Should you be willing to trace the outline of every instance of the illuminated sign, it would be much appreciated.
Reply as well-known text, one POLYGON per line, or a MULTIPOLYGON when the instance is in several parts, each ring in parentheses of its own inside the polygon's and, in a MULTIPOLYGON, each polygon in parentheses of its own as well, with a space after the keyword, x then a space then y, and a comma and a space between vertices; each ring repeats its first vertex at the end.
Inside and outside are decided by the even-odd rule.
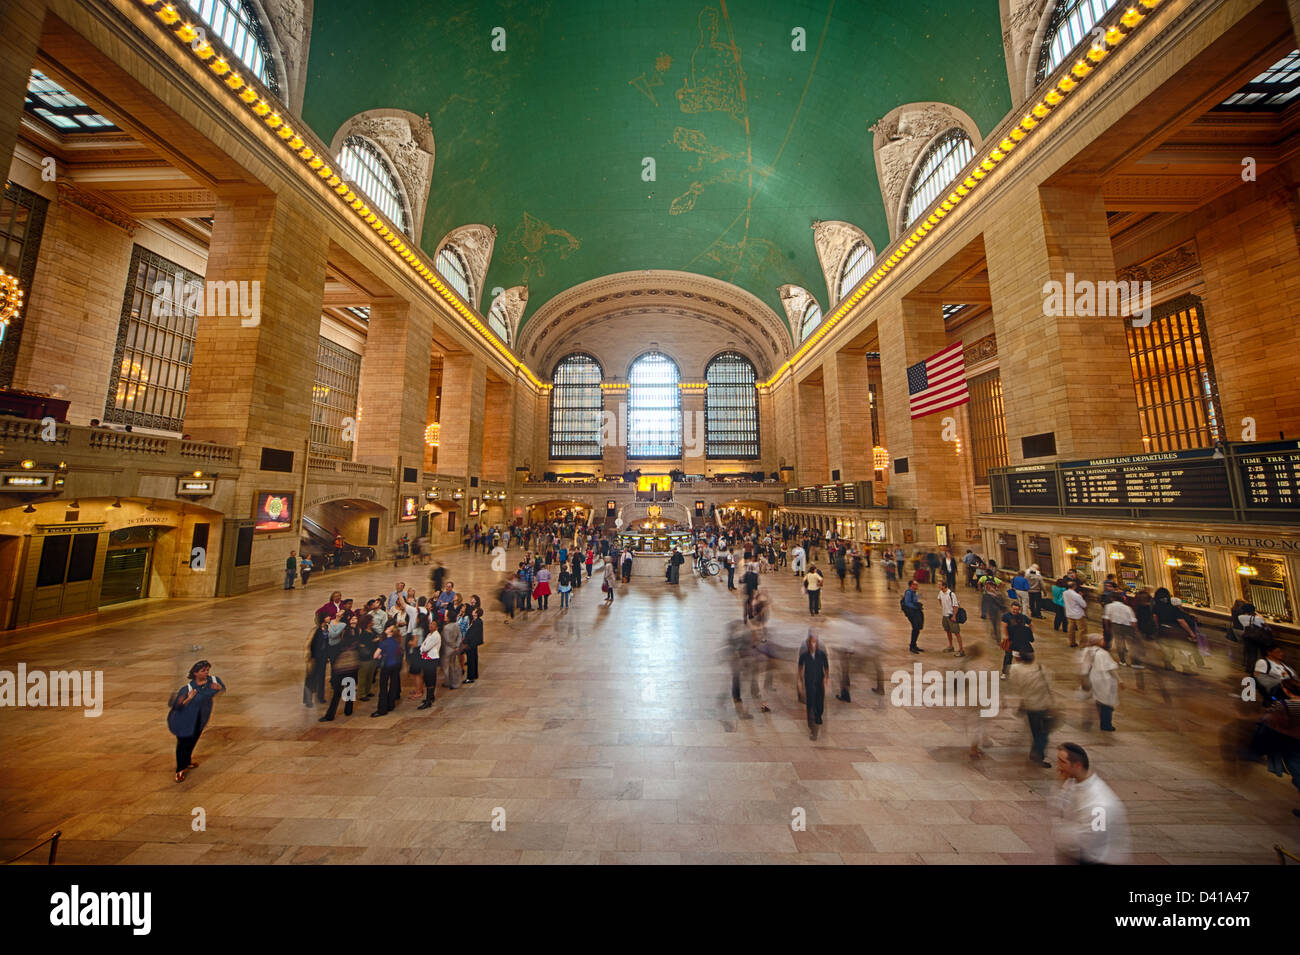
POLYGON ((208 496, 214 493, 215 487, 215 479, 209 478, 202 478, 184 477, 178 479, 176 496, 208 496))
POLYGON ((401 508, 399 520, 402 522, 411 522, 417 520, 418 502, 417 496, 403 496, 401 499, 401 508))
POLYGON ((254 531, 286 531, 293 529, 295 493, 291 492, 257 492, 255 498, 254 531))
POLYGON ((8 471, 0 472, 0 488, 16 491, 51 491, 55 489, 55 472, 36 472, 24 470, 22 471, 8 471))

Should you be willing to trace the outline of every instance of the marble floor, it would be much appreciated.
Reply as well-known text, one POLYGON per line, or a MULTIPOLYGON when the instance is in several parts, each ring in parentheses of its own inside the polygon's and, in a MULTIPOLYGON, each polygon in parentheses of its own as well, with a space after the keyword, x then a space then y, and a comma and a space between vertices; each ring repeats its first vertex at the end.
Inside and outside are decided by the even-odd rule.
MULTIPOLYGON (((1049 800, 1056 774, 1028 763, 1028 731, 1005 696, 1000 715, 983 721, 991 738, 984 761, 967 756, 972 720, 951 709, 902 708, 855 682, 852 704, 829 699, 822 736, 812 743, 795 692, 793 663, 780 670, 768 713, 732 704, 721 635, 742 608, 723 580, 685 577, 676 589, 653 577, 620 586, 613 608, 605 609, 598 583, 580 589, 567 613, 553 607, 508 621, 488 597, 495 589, 489 558, 458 549, 441 554, 461 592, 479 592, 490 606, 479 683, 439 694, 435 708, 420 713, 408 701, 384 719, 370 719, 371 703, 329 725, 301 702, 302 655, 313 611, 335 587, 355 597, 389 591, 397 578, 427 590, 428 568, 376 564, 316 577, 308 590, 271 590, 229 599, 148 604, 118 615, 0 637, 0 670, 100 669, 104 674, 104 713, 92 720, 79 709, 0 708, 0 856, 8 858, 60 828, 63 863, 742 863, 1045 864, 1053 861, 1049 800), (182 785, 172 781, 173 740, 164 724, 168 698, 200 656, 229 684, 195 753, 201 765, 182 785), (807 828, 791 826, 801 808, 807 828), (200 808, 207 828, 194 831, 200 808)), ((1207 670, 1165 675, 1169 699, 1125 669, 1114 735, 1082 727, 1083 705, 1072 699, 1073 653, 1045 620, 1037 629, 1041 660, 1053 671, 1068 720, 1052 739, 1079 741, 1127 808, 1134 863, 1275 864, 1274 845, 1300 849, 1299 798, 1290 780, 1222 757, 1223 730, 1255 712, 1231 698, 1239 679, 1220 640, 1207 670)), ((824 605, 832 658, 850 613, 880 636, 885 676, 918 660, 906 652, 907 625, 877 566, 857 594, 828 579, 824 605)), ((794 576, 775 573, 763 578, 774 599, 773 639, 794 646, 811 620, 794 576)), ((926 666, 950 665, 934 615, 934 587, 927 587, 926 666)), ((975 665, 994 668, 1001 658, 974 612, 967 640, 987 650, 975 665)))

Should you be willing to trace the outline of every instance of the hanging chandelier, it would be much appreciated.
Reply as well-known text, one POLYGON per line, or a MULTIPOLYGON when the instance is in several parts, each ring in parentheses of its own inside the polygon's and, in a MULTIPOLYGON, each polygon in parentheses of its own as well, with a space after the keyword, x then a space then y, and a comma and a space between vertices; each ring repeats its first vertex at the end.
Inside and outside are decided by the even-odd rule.
POLYGON ((889 455, 886 449, 880 446, 875 446, 872 451, 873 457, 873 466, 875 470, 880 471, 888 470, 889 464, 889 455))
POLYGON ((424 437, 427 445, 435 448, 439 446, 440 430, 440 423, 430 423, 426 429, 424 437))
POLYGON ((7 325, 21 308, 24 294, 20 287, 17 276, 8 274, 0 267, 0 324, 7 325))

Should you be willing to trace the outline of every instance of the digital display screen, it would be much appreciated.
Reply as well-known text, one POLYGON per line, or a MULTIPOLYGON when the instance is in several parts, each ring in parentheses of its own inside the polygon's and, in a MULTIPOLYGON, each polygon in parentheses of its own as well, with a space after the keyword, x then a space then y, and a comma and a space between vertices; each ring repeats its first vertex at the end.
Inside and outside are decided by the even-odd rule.
POLYGON ((1246 507, 1267 509, 1300 507, 1300 440, 1255 446, 1252 451, 1237 458, 1246 507))
POLYGON ((255 499, 254 527, 255 531, 282 531, 291 530, 293 526, 295 493, 291 492, 257 492, 255 499))
POLYGON ((401 508, 400 521, 405 522, 412 522, 418 519, 418 499, 414 496, 403 496, 401 499, 401 508))
POLYGON ((1056 471, 1052 469, 1040 467, 1009 471, 1006 475, 1008 504, 1013 507, 1056 507, 1060 503, 1056 481, 1056 471))
POLYGON ((1089 462, 1071 462, 1060 465, 1066 507, 1174 508, 1201 509, 1231 508, 1231 503, 1227 471, 1223 461, 1213 459, 1211 450, 1146 455, 1089 462))

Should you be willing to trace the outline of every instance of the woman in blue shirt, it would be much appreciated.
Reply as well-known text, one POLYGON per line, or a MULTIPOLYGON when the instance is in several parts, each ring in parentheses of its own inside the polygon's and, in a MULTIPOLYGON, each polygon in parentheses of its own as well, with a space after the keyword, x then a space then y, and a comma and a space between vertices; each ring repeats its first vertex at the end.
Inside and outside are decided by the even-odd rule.
POLYGON ((215 696, 227 688, 218 678, 210 676, 211 664, 203 659, 193 665, 187 676, 187 683, 173 696, 167 721, 169 729, 177 738, 175 782, 179 783, 185 779, 186 771, 198 766, 191 758, 198 740, 210 717, 215 696))

